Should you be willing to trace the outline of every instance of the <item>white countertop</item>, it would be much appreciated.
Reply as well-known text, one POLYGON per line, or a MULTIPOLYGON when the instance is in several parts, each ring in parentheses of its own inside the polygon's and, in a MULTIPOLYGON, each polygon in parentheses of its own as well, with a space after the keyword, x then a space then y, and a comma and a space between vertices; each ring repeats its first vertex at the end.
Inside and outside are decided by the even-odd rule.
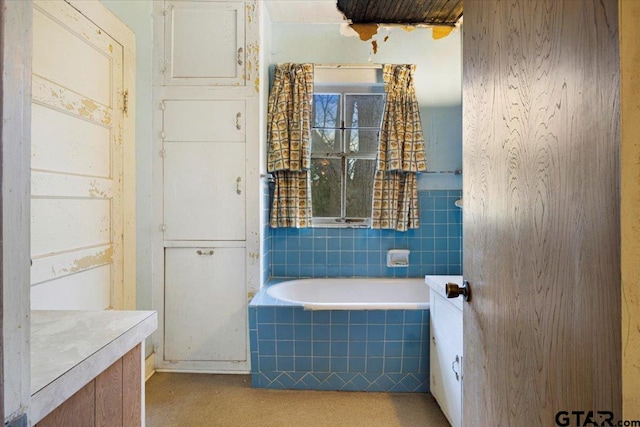
POLYGON ((36 423, 138 344, 144 341, 157 327, 157 313, 153 311, 120 311, 116 310, 96 311, 35 311, 31 311, 31 403, 32 423, 36 423))

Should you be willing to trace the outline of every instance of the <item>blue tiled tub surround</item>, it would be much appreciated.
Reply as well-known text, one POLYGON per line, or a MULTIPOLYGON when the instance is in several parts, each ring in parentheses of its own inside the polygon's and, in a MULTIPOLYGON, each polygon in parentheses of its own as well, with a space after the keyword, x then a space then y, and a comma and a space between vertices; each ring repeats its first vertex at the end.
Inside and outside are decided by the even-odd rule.
POLYGON ((422 277, 426 275, 459 275, 462 271, 462 211, 454 202, 462 197, 461 190, 419 190, 420 228, 402 232, 392 230, 339 228, 268 228, 265 241, 265 271, 263 277, 422 277), (386 256, 388 249, 410 249, 409 266, 405 268, 386 267, 386 256))
POLYGON ((252 387, 283 389, 405 392, 429 392, 429 310, 306 310, 300 305, 272 299, 263 288, 254 298, 249 306, 249 315, 252 380, 252 387))

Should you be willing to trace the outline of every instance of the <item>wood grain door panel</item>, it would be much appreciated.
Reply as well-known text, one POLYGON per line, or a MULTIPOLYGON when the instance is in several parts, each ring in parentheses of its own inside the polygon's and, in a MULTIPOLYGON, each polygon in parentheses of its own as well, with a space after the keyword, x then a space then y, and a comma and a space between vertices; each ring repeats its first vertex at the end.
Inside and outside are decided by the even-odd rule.
POLYGON ((620 347, 619 148, 620 140, 619 107, 618 13, 616 1, 483 1, 465 1, 463 71, 464 273, 473 290, 472 301, 464 307, 464 425, 526 426, 554 424, 557 411, 611 411, 621 416, 620 347))

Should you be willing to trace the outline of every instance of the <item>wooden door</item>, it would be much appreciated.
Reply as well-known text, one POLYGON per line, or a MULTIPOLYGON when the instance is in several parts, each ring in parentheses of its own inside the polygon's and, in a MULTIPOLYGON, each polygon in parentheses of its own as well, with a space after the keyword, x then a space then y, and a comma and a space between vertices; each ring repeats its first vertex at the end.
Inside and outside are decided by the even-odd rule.
POLYGON ((178 1, 166 1, 165 6, 165 50, 164 81, 165 85, 244 85, 245 55, 244 2, 178 1))
POLYGON ((103 309, 122 305, 123 286, 123 134, 124 120, 123 47, 105 31, 64 1, 35 1, 33 15, 33 62, 31 192, 31 258, 32 309, 103 309))
POLYGON ((612 0, 511 1, 471 0, 464 3, 463 101, 464 275, 471 285, 473 299, 464 305, 464 344, 463 421, 465 426, 550 426, 559 421, 581 426, 590 410, 598 426, 611 414, 621 417, 621 392, 619 170, 619 120, 618 1, 612 0), (586 411, 579 422, 574 411, 586 411))

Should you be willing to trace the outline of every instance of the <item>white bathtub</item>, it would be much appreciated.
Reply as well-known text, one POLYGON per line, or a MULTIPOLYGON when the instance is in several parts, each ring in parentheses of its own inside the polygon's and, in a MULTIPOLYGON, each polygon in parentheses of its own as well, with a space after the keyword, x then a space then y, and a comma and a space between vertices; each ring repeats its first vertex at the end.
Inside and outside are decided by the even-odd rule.
POLYGON ((276 299, 299 304, 310 310, 345 310, 400 309, 429 309, 429 289, 422 278, 408 279, 396 278, 315 278, 313 279, 298 279, 271 285, 267 290, 268 295, 276 299))

